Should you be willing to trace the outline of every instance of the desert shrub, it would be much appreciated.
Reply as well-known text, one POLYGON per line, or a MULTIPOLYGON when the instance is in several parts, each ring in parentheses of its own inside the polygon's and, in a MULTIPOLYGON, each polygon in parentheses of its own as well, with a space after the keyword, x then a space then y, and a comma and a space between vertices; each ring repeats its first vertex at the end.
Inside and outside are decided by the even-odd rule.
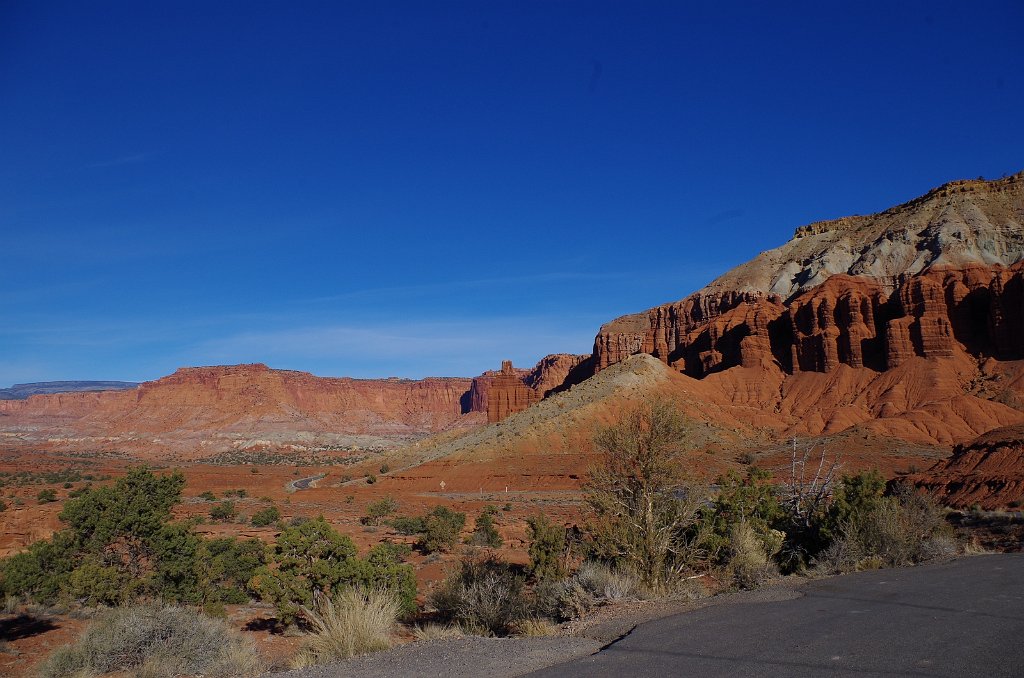
POLYGON ((525 592, 524 579, 511 565, 492 557, 479 558, 466 557, 461 560, 457 571, 451 574, 431 596, 431 602, 444 622, 459 624, 463 628, 487 635, 506 636, 512 631, 516 622, 529 616, 530 602, 525 592))
POLYGON ((40 491, 37 495, 37 499, 40 504, 49 503, 55 502, 57 499, 56 492, 52 489, 47 488, 40 491))
POLYGON ((294 622, 303 606, 312 605, 314 592, 330 594, 350 581, 354 573, 353 566, 358 551, 350 538, 339 534, 321 517, 298 526, 285 528, 278 537, 271 553, 271 559, 276 568, 265 567, 258 569, 249 586, 277 606, 279 618, 286 623, 294 622))
POLYGON ((541 616, 559 621, 567 621, 581 617, 596 605, 598 601, 593 594, 575 577, 570 577, 558 580, 545 580, 538 583, 533 592, 532 608, 534 613, 541 616))
POLYGON ((365 478, 367 484, 374 484, 378 481, 375 475, 371 473, 368 473, 365 478))
POLYGON ((475 521, 474 529, 469 538, 469 543, 475 546, 498 548, 504 543, 502 538, 497 530, 495 526, 494 516, 497 511, 494 507, 489 506, 484 509, 475 521))
POLYGON ((365 591, 354 588, 347 588, 338 592, 334 599, 318 593, 315 597, 313 609, 304 608, 304 615, 312 630, 305 638, 303 646, 293 661, 293 667, 298 668, 388 649, 393 644, 392 631, 396 624, 400 612, 401 604, 393 594, 385 590, 375 589, 365 591))
POLYGON ((403 560, 411 553, 411 548, 405 545, 385 543, 381 543, 370 549, 365 559, 366 566, 362 567, 355 578, 357 584, 367 590, 379 589, 389 591, 399 602, 399 610, 402 615, 408 615, 416 611, 417 584, 414 567, 403 560))
POLYGON ((254 527, 264 527, 276 523, 281 517, 279 509, 274 506, 269 506, 254 513, 250 521, 254 527))
POLYGON ((256 675, 261 669, 255 649, 225 622, 198 615, 194 611, 172 607, 137 606, 108 609, 100 612, 75 644, 58 648, 41 667, 41 674, 46 678, 59 678, 117 672, 141 676, 174 676, 181 675, 234 676, 256 675))
POLYGON ((530 562, 529 567, 531 575, 538 580, 549 580, 561 578, 565 574, 563 557, 566 541, 566 532, 563 526, 553 523, 545 515, 537 515, 527 519, 528 530, 530 542, 529 551, 530 562))
POLYGON ((643 589, 638 576, 600 562, 585 561, 572 576, 560 579, 550 579, 539 581, 534 590, 534 612, 538 615, 559 621, 566 621, 579 618, 595 606, 609 602, 638 597, 643 589))
POLYGON ((701 559, 704 523, 698 519, 707 489, 684 479, 677 459, 686 431, 685 421, 668 401, 656 399, 641 403, 627 411, 617 423, 598 429, 593 440, 601 458, 585 486, 586 499, 594 514, 588 528, 592 553, 598 559, 616 564, 636 572, 648 588, 655 590, 664 588, 682 572, 692 567, 701 559))
POLYGON ((858 520, 859 516, 874 512, 882 504, 886 486, 884 479, 877 470, 869 470, 857 474, 844 476, 835 492, 826 517, 823 521, 823 533, 827 542, 842 533, 844 525, 858 520))
POLYGON ((749 468, 744 475, 732 471, 718 478, 717 483, 720 489, 710 511, 701 511, 711 523, 705 544, 711 559, 722 564, 731 558, 731 548, 734 535, 739 525, 744 525, 743 531, 752 530, 758 535, 766 536, 783 518, 783 510, 779 500, 777 487, 772 482, 771 474, 761 469, 749 468))
POLYGON ((7 503, 2 500, 0 500, 0 512, 2 512, 6 511, 8 507, 7 503))
POLYGON ((232 520, 239 514, 234 503, 230 501, 223 501, 210 508, 209 515, 211 520, 224 522, 232 520))
POLYGON ((457 544, 459 535, 465 524, 466 517, 464 513, 456 512, 444 506, 438 506, 423 517, 424 528, 421 536, 417 543, 417 547, 425 553, 433 553, 439 551, 449 551, 457 544))
POLYGON ((829 546, 818 558, 817 565, 820 571, 835 573, 861 569, 899 566, 922 562, 938 556, 951 555, 956 552, 957 548, 951 529, 944 519, 942 509, 926 495, 903 485, 891 496, 876 496, 874 482, 870 485, 856 485, 858 493, 870 500, 857 504, 848 502, 854 509, 845 512, 846 517, 831 527, 835 535, 829 546), (865 487, 870 491, 860 492, 860 487, 865 487))
POLYGON ((393 498, 388 496, 376 501, 367 504, 366 515, 363 520, 364 524, 377 526, 383 523, 386 517, 394 513, 398 508, 398 502, 393 498))
POLYGON ((308 610, 316 593, 332 597, 345 587, 360 586, 366 590, 381 588, 390 590, 399 601, 402 612, 415 609, 416 582, 412 565, 401 563, 393 549, 372 550, 366 560, 358 558, 356 548, 351 539, 338 533, 321 517, 298 526, 285 528, 278 537, 271 551, 271 565, 259 568, 250 582, 250 588, 277 606, 279 618, 286 623, 294 622, 305 606, 308 610))
POLYGON ((379 467, 379 471, 381 474, 385 474, 389 472, 390 468, 388 464, 384 463, 379 467))
POLYGON ((558 626, 554 624, 548 619, 532 617, 517 621, 514 627, 515 635, 523 637, 546 637, 554 635, 558 632, 558 626))
POLYGON ((212 491, 207 490, 197 496, 205 501, 216 501, 217 497, 212 491))
POLYGON ((414 535, 423 533, 425 529, 424 517, 419 517, 399 516, 392 519, 388 524, 400 534, 405 535, 414 535))

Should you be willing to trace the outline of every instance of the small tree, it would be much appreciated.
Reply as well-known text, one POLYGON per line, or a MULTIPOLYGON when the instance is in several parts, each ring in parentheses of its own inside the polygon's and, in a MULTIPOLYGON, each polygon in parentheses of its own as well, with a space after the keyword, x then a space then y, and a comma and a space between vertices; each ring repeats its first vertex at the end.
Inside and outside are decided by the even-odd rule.
POLYGON ((228 521, 233 519, 237 514, 237 510, 234 503, 230 501, 223 501, 210 508, 209 515, 212 520, 219 521, 228 521))
POLYGON ((443 506, 437 506, 429 513, 424 516, 423 521, 424 530, 417 544, 420 549, 428 554, 438 551, 449 551, 457 544, 459 535, 465 524, 466 515, 443 506))
POLYGON ((594 438, 601 460, 592 471, 585 487, 586 499, 595 514, 590 530, 597 556, 632 568, 649 588, 659 589, 694 562, 702 535, 694 535, 700 508, 706 497, 704 488, 684 480, 677 459, 686 430, 685 422, 677 410, 665 400, 654 399, 630 408, 617 423, 599 429, 594 438))
POLYGON ((482 546, 494 548, 498 548, 503 544, 503 540, 495 526, 494 515, 498 512, 494 506, 489 506, 484 509, 476 520, 473 532, 470 538, 470 544, 477 546, 482 546))
POLYGON ((331 594, 336 588, 352 579, 357 550, 351 539, 336 532, 323 518, 319 517, 296 527, 288 527, 279 535, 272 551, 272 561, 277 568, 264 567, 258 570, 249 585, 265 599, 277 605, 279 617, 286 623, 294 622, 302 606, 310 606, 315 592, 331 594))
POLYGON ((527 519, 530 542, 529 550, 530 562, 530 572, 538 581, 559 579, 565 575, 563 556, 566 542, 566 530, 560 525, 555 524, 542 514, 527 519))
POLYGON ((382 524, 386 517, 396 512, 398 508, 398 504, 396 500, 389 496, 366 505, 367 514, 363 520, 364 524, 376 526, 382 524))
POLYGON ((37 499, 40 504, 56 502, 57 498, 55 491, 52 489, 42 489, 37 495, 37 499))

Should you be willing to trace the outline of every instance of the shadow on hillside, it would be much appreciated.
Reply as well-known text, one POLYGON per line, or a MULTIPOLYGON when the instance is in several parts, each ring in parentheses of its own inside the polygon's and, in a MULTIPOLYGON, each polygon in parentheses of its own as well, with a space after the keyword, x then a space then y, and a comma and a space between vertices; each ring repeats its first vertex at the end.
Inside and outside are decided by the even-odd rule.
POLYGON ((58 628, 51 620, 34 616, 30 614, 22 613, 0 620, 0 640, 9 642, 42 634, 58 628))

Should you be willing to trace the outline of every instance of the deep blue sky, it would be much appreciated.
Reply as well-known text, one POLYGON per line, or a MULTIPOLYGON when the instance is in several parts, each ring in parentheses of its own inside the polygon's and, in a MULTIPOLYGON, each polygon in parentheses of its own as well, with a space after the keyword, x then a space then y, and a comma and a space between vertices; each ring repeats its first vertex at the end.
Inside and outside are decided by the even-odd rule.
POLYGON ((152 379, 183 365, 255 362, 327 375, 377 376, 474 375, 508 357, 526 366, 550 351, 587 352, 602 321, 685 296, 728 268, 789 239, 794 228, 809 221, 883 209, 957 177, 996 177, 1023 169, 1024 3, 792 3, 520 2, 47 2, 6 0, 0 8, 0 383, 60 379, 152 379))

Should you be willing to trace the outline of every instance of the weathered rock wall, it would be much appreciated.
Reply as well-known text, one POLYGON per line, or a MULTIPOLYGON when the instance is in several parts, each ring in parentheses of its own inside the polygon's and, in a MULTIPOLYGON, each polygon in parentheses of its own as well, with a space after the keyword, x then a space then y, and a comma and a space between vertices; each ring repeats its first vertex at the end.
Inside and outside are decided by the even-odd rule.
POLYGON ((913 357, 949 357, 959 353, 1008 360, 1024 358, 1024 261, 1009 267, 973 265, 960 268, 936 267, 903 281, 890 297, 874 279, 842 275, 833 276, 784 305, 777 296, 756 294, 696 295, 681 302, 651 309, 647 314, 604 326, 595 341, 595 363, 600 369, 636 353, 649 353, 689 375, 699 378, 731 367, 775 364, 787 374, 800 371, 831 372, 842 364, 879 370, 892 368, 913 357))
POLYGON ((490 424, 501 421, 514 413, 522 411, 542 398, 541 394, 526 384, 522 375, 513 368, 511 361, 504 361, 500 372, 492 378, 487 397, 487 419, 490 424))

